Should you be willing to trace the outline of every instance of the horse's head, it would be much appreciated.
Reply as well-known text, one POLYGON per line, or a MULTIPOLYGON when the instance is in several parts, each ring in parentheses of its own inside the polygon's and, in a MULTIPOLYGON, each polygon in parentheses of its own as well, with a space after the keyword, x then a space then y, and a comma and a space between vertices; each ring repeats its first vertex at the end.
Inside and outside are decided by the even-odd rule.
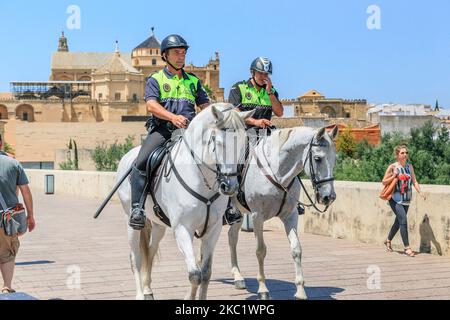
POLYGON ((246 143, 245 120, 253 115, 254 111, 248 112, 237 112, 233 105, 225 103, 216 103, 202 111, 192 122, 188 130, 194 129, 191 139, 194 139, 191 144, 201 157, 202 162, 216 174, 216 180, 218 184, 220 193, 227 196, 234 196, 238 189, 237 172, 237 165, 243 160, 246 143))
POLYGON ((315 192, 315 196, 318 203, 328 206, 337 198, 334 189, 334 182, 333 174, 336 158, 336 150, 334 140, 338 132, 338 127, 336 126, 329 134, 324 127, 316 132, 311 141, 306 155, 305 164, 305 173, 310 177, 315 192))

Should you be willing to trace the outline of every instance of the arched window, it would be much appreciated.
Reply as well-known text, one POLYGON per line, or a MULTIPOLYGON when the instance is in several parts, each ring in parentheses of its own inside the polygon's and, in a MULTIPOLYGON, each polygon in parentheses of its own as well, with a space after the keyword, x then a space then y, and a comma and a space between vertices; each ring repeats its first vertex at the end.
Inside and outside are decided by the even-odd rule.
POLYGON ((336 118, 336 112, 333 107, 329 106, 327 106, 323 108, 321 112, 322 114, 326 114, 330 117, 328 118, 336 118))
POLYGON ((16 108, 16 118, 23 121, 34 122, 34 108, 30 105, 21 105, 16 108))
POLYGON ((0 105, 0 120, 4 120, 8 119, 8 114, 7 107, 3 105, 0 105))

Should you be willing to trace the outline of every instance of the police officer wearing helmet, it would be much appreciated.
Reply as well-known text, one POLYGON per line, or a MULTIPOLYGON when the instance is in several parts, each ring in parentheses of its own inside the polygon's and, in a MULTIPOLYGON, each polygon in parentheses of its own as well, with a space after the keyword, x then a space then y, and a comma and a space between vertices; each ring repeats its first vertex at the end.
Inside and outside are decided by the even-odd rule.
POLYGON ((229 98, 229 102, 237 107, 241 111, 247 111, 257 109, 252 119, 247 119, 246 123, 249 128, 260 128, 264 129, 272 126, 272 113, 279 117, 283 117, 283 107, 279 100, 278 93, 273 86, 270 77, 272 74, 272 63, 269 59, 262 57, 258 57, 251 63, 250 71, 252 76, 249 80, 236 83, 230 90, 229 98))
MULTIPOLYGON (((247 119, 246 122, 251 143, 255 143, 256 137, 263 133, 259 131, 273 127, 271 120, 273 114, 279 117, 283 116, 283 107, 279 100, 278 93, 273 86, 270 77, 273 68, 272 63, 269 59, 262 57, 258 57, 252 63, 250 67, 251 77, 249 80, 236 83, 230 90, 229 98, 229 102, 235 106, 241 111, 248 111, 256 109, 256 111, 252 118, 247 119)), ((225 222, 231 225, 240 222, 242 216, 238 210, 233 210, 230 201, 224 216, 225 222)))
POLYGON ((140 203, 147 184, 146 169, 148 158, 155 149, 171 138, 172 131, 168 127, 181 129, 186 127, 196 114, 195 105, 204 110, 209 104, 209 99, 199 79, 195 75, 184 72, 186 53, 189 47, 186 41, 180 35, 170 35, 161 42, 161 52, 162 58, 166 63, 166 67, 162 70, 153 74, 147 79, 145 95, 148 111, 153 115, 149 122, 149 134, 142 146, 131 174, 131 196, 132 210, 129 225, 136 230, 143 230, 146 219, 144 208, 140 203))

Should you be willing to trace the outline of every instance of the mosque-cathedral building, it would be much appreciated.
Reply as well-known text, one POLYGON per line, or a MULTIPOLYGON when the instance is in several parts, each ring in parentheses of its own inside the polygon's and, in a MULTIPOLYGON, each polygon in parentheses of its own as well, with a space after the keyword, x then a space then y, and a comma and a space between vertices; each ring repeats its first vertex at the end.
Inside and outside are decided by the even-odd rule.
MULTIPOLYGON (((114 52, 105 53, 91 52, 73 52, 69 50, 69 42, 63 33, 59 40, 57 51, 52 54, 50 75, 48 81, 12 81, 10 93, 0 93, 0 133, 15 150, 16 158, 29 168, 38 168, 57 169, 65 157, 67 145, 70 139, 76 140, 80 153, 80 158, 85 157, 83 170, 95 170, 89 155, 97 146, 121 142, 128 136, 134 137, 134 145, 139 145, 146 135, 143 122, 149 116, 144 99, 146 78, 166 65, 161 57, 160 43, 152 28, 151 36, 128 53, 120 52, 117 44, 114 52)), ((282 99, 283 105, 294 109, 294 118, 274 118, 274 124, 280 128, 306 125, 313 127, 327 126, 334 123, 360 128, 367 126, 366 115, 369 106, 365 100, 329 99, 313 89, 305 94, 295 99, 282 99)), ((192 64, 186 65, 185 70, 194 73, 202 82, 212 101, 220 102, 224 100, 224 89, 220 87, 220 65, 219 52, 206 65, 199 67, 192 64)), ((376 133, 379 137, 379 128, 376 133)))
MULTIPOLYGON (((130 53, 121 53, 116 43, 116 51, 111 53, 85 52, 73 52, 69 50, 68 40, 63 33, 60 38, 57 52, 53 53, 51 61, 51 73, 48 81, 35 81, 31 82, 15 81, 11 83, 11 92, 6 94, 0 94, 0 120, 14 119, 32 122, 121 122, 126 116, 146 116, 147 112, 144 99, 145 82, 147 77, 165 66, 160 53, 160 40, 155 36, 153 28, 151 36, 139 45, 130 53)), ((210 59, 207 65, 199 67, 192 64, 186 65, 185 70, 194 73, 203 83, 212 99, 219 102, 224 100, 224 89, 220 87, 219 81, 220 75, 220 64, 219 53, 215 52, 215 57, 210 59)))

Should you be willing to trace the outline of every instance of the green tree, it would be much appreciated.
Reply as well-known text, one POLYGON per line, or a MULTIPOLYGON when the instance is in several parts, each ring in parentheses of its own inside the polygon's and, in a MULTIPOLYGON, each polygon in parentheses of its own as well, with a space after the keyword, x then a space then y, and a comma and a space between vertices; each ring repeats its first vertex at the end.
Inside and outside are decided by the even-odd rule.
POLYGON ((427 122, 422 128, 412 129, 409 137, 399 133, 387 134, 383 135, 380 146, 372 147, 365 140, 355 145, 354 152, 344 152, 344 150, 339 151, 334 172, 336 179, 354 181, 367 181, 380 182, 388 165, 395 161, 394 149, 397 145, 406 144, 409 149, 410 161, 414 166, 417 178, 420 183, 429 184, 450 184, 450 144, 449 133, 446 128, 436 128, 431 122, 427 122))
POLYGON ((353 157, 356 147, 356 142, 352 135, 350 131, 351 127, 348 127, 338 136, 336 146, 338 151, 342 152, 345 156, 349 157, 353 157))
POLYGON ((211 101, 215 101, 216 99, 216 98, 213 91, 209 85, 205 84, 203 84, 203 87, 204 89, 211 101))
POLYGON ((103 143, 101 146, 97 146, 92 155, 92 158, 95 163, 97 171, 116 171, 119 163, 123 156, 130 151, 133 147, 133 143, 134 137, 128 136, 123 144, 120 144, 116 141, 114 144, 107 146, 103 143))
POLYGON ((15 155, 15 150, 11 145, 6 142, 5 142, 4 146, 4 150, 5 152, 10 154, 15 155))

